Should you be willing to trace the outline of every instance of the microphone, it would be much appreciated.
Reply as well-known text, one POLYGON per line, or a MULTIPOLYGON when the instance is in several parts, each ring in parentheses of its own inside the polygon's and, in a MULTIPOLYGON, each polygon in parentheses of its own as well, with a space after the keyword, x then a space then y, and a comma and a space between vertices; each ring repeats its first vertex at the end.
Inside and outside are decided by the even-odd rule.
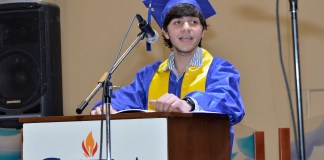
POLYGON ((145 40, 149 43, 154 43, 158 40, 159 36, 157 32, 154 30, 152 28, 143 18, 140 14, 136 14, 136 18, 138 19, 139 23, 139 28, 142 29, 140 30, 146 34, 146 35, 147 40, 145 40))

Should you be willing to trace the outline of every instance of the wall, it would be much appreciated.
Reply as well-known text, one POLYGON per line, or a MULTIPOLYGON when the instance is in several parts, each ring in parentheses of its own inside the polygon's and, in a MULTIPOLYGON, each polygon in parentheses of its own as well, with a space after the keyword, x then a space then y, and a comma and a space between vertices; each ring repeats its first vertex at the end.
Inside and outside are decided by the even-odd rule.
MULTIPOLYGON (((290 109, 279 59, 275 9, 276 1, 263 1, 247 0, 245 1, 210 1, 217 11, 217 15, 208 19, 209 27, 203 41, 203 46, 217 56, 227 59, 232 62, 241 73, 241 89, 246 109, 246 116, 241 123, 257 130, 265 131, 266 143, 266 159, 277 159, 278 155, 277 127, 291 127, 290 109)), ((119 45, 133 16, 137 13, 147 17, 146 9, 140 0, 120 0, 116 1, 98 0, 53 0, 61 9, 62 50, 63 82, 64 115, 76 115, 75 110, 78 106, 93 90, 102 74, 109 69, 118 50, 119 45)), ((320 6, 324 6, 324 1, 299 1, 298 19, 300 40, 300 53, 302 84, 303 93, 313 89, 324 89, 324 76, 321 71, 323 67, 322 58, 324 35, 324 21, 320 21, 321 17, 320 6)), ((168 55, 169 50, 164 46, 161 38, 152 47, 154 51, 146 52, 145 47, 145 42, 141 41, 115 72, 112 80, 113 84, 122 86, 130 83, 137 71, 146 64, 165 59, 168 55)), ((295 97, 293 57, 290 14, 288 1, 280 1, 280 15, 283 57, 292 93, 295 97)), ((323 92, 313 92, 312 106, 307 105, 305 95, 303 96, 305 118, 311 118, 323 114, 322 104, 323 92)), ((122 54, 139 32, 135 21, 124 45, 122 54)), ((100 92, 82 114, 88 114, 92 104, 102 97, 100 92)), ((160 32, 159 27, 153 22, 153 27, 160 32)))

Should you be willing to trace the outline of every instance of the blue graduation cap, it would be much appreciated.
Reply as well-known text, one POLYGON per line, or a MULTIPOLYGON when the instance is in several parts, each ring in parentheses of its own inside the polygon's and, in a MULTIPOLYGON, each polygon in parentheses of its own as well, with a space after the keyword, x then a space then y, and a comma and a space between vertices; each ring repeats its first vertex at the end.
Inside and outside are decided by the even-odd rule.
POLYGON ((148 9, 149 14, 148 16, 149 18, 147 19, 150 19, 151 14, 161 28, 163 27, 163 25, 165 17, 168 13, 172 7, 178 4, 182 4, 185 3, 193 5, 199 9, 205 19, 206 19, 216 14, 216 12, 208 0, 143 0, 143 2, 148 9))

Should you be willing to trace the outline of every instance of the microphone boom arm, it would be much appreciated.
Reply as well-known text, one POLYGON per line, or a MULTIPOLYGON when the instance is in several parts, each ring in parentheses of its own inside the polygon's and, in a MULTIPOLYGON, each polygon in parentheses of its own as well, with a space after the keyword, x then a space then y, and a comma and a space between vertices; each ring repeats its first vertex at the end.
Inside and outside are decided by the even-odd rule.
POLYGON ((144 39, 145 35, 145 32, 141 32, 130 46, 123 54, 113 66, 113 67, 110 72, 109 74, 111 75, 120 64, 128 55, 133 48, 137 45, 139 41, 144 39))
POLYGON ((87 107, 88 104, 97 93, 102 87, 104 79, 105 79, 106 76, 107 78, 107 72, 105 72, 103 76, 99 79, 99 81, 97 85, 90 94, 84 101, 83 100, 77 109, 76 108, 76 113, 78 114, 82 114, 83 110, 87 107))
MULTIPOLYGON (((107 73, 106 71, 100 79, 97 85, 90 94, 84 101, 83 100, 77 109, 76 108, 76 113, 78 114, 82 114, 83 111, 87 106, 92 99, 98 92, 103 86, 103 81, 104 83, 105 79, 109 78, 109 81, 111 77, 107 77, 107 73)), ((132 49, 136 46, 139 41, 144 39, 145 33, 146 32, 141 32, 135 40, 130 46, 116 62, 113 66, 109 74, 111 76, 113 73, 121 63, 128 55, 132 49)))

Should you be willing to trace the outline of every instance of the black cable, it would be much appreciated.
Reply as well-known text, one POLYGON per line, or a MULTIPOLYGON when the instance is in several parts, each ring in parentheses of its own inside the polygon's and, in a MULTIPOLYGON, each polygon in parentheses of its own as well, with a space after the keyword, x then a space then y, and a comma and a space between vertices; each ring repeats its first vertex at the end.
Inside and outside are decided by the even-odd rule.
POLYGON ((295 116, 293 108, 292 101, 289 84, 288 82, 286 73, 283 61, 282 50, 280 25, 279 7, 279 0, 276 0, 276 16, 278 40, 278 44, 279 52, 280 62, 284 79, 287 92, 288 96, 288 98, 290 109, 291 117, 293 125, 294 139, 296 143, 295 144, 295 148, 297 153, 299 153, 298 146, 297 134, 296 127, 295 116))

